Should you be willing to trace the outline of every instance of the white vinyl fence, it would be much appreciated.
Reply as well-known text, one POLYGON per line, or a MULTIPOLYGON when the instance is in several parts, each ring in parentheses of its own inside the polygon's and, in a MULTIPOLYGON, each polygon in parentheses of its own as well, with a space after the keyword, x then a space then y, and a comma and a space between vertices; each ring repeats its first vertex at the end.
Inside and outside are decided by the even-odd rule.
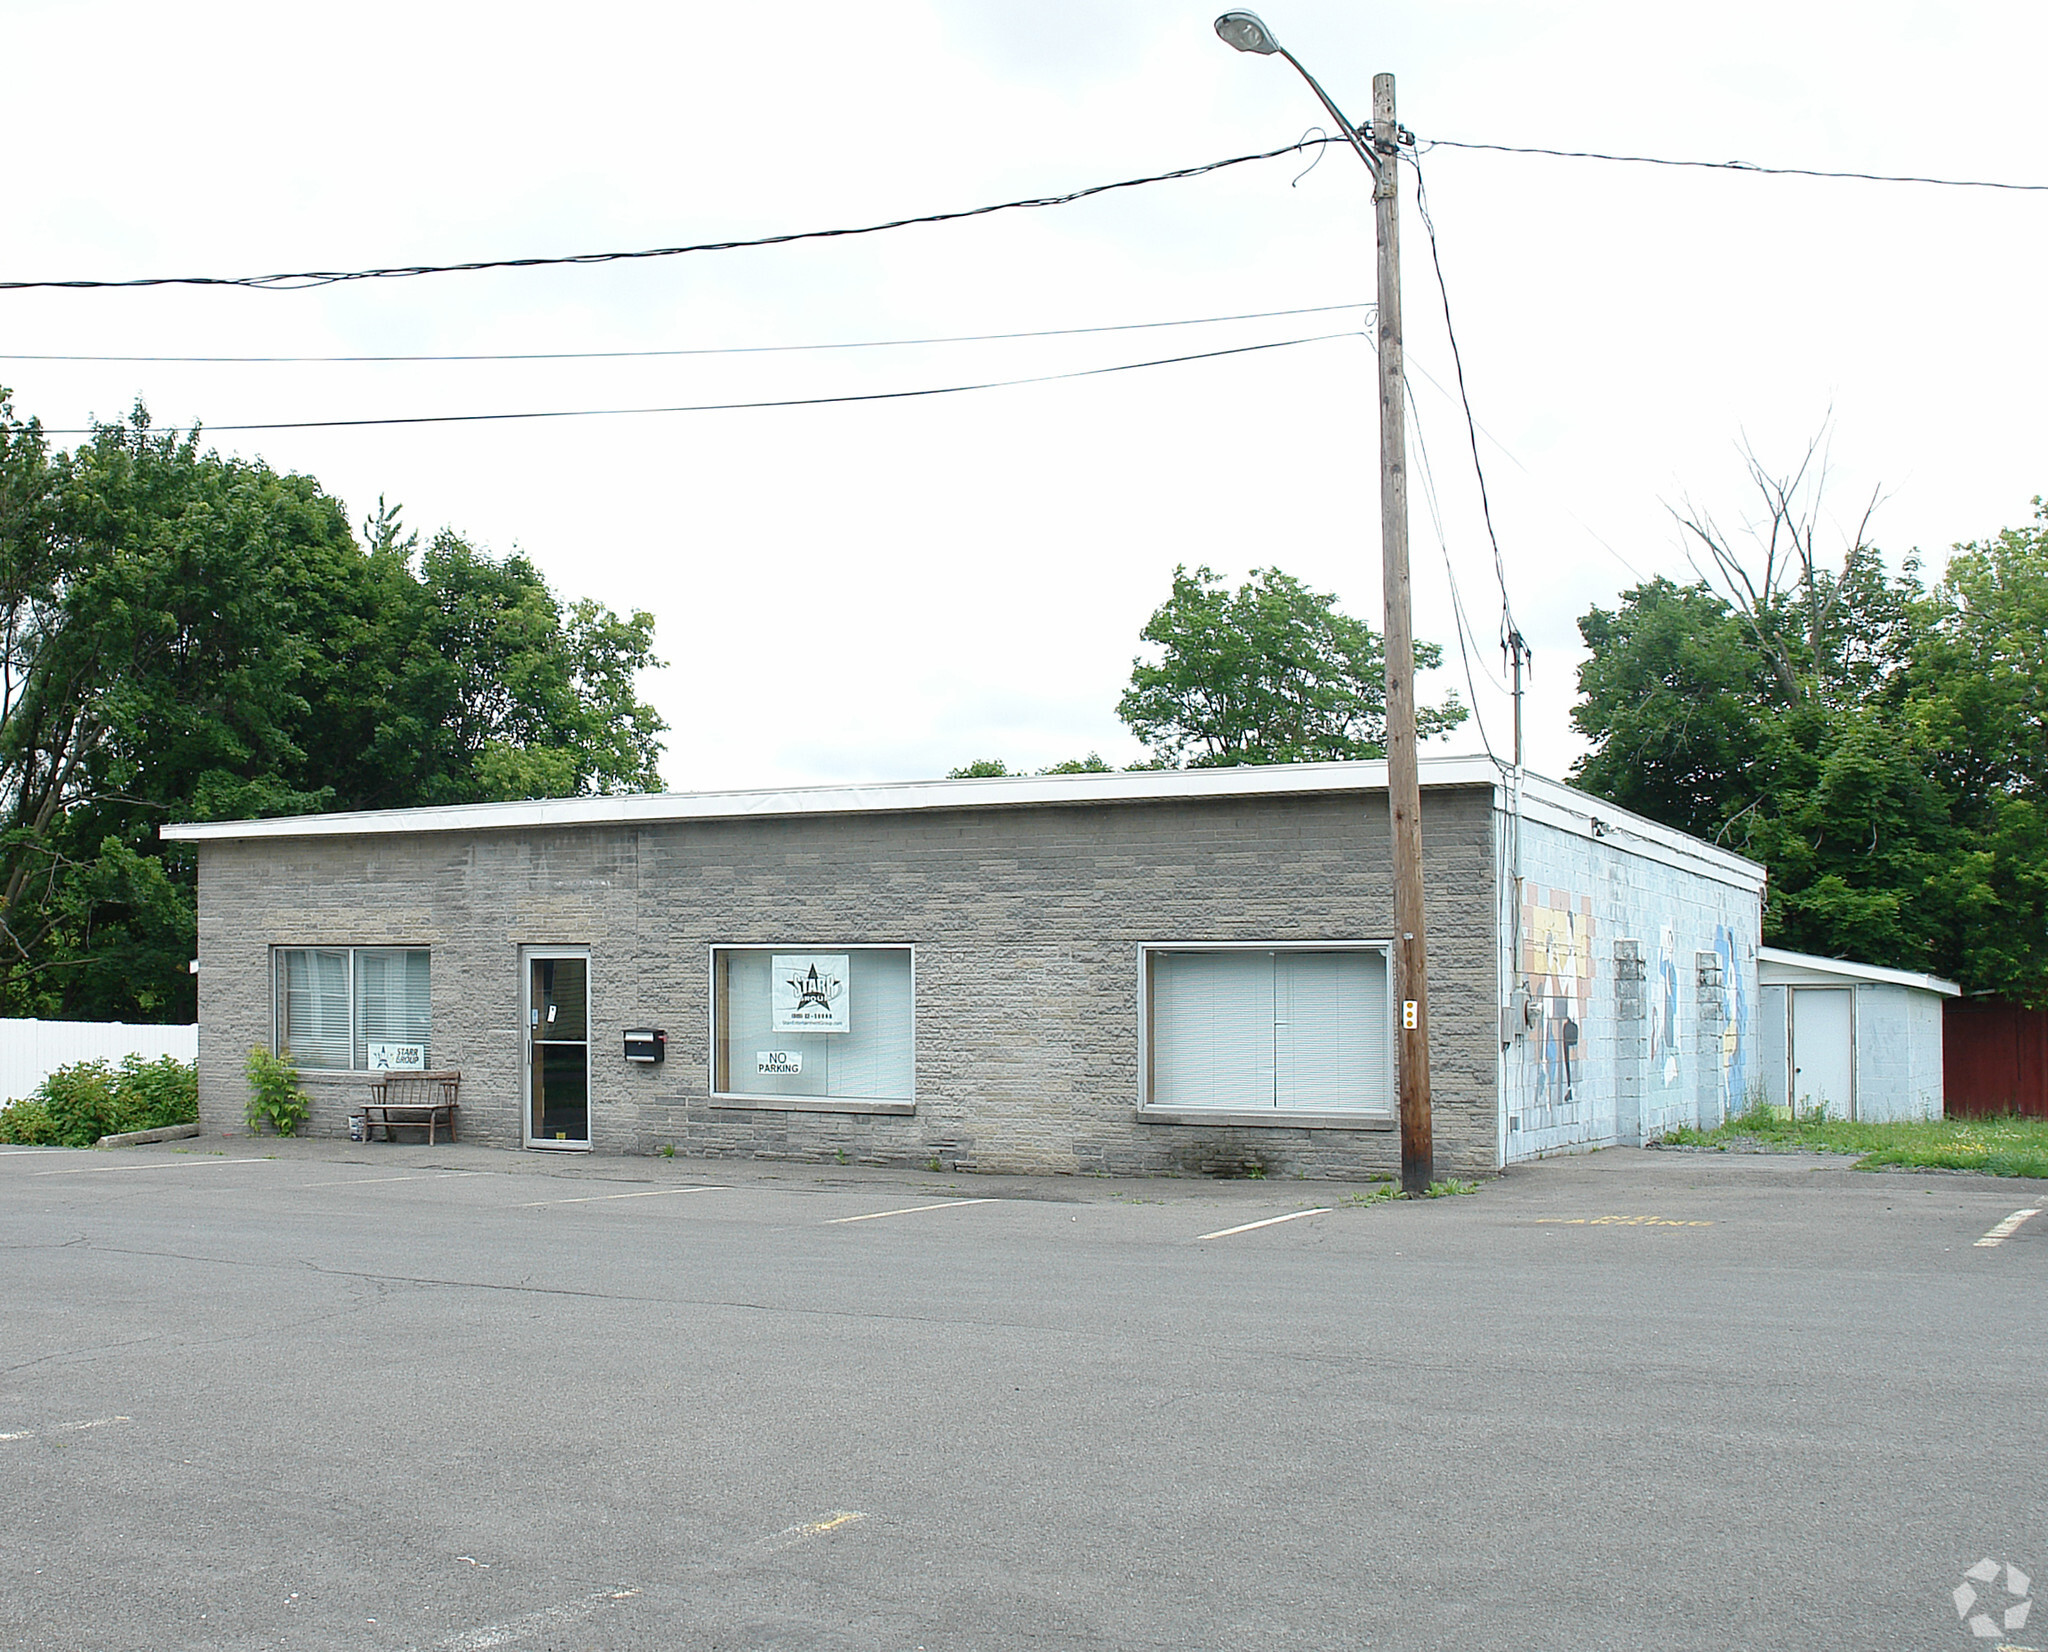
POLYGON ((117 1066, 131 1052, 151 1061, 167 1054, 187 1063, 196 1060, 197 1028, 193 1025, 166 1025, 48 1021, 0 1018, 0 1103, 27 1097, 57 1068, 99 1058, 117 1066))

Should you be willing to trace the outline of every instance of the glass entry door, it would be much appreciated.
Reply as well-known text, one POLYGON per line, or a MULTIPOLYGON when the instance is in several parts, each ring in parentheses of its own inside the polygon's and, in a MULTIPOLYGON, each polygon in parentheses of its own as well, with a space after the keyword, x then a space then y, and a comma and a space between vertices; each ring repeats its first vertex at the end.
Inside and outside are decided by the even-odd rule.
POLYGON ((525 1022, 527 1033, 527 1144, 536 1147, 585 1149, 590 1147, 588 953, 529 949, 525 953, 525 1022))

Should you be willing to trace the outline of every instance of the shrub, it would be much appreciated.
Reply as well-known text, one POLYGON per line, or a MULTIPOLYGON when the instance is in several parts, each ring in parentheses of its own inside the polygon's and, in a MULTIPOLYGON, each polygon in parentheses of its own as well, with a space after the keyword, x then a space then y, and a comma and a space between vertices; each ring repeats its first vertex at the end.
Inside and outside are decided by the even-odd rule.
POLYGON ((150 1062, 133 1053, 124 1059, 114 1082, 119 1131, 140 1131, 196 1122, 198 1117, 196 1063, 180 1062, 169 1055, 150 1062))
POLYGON ((61 1146, 56 1125, 46 1104, 38 1098, 32 1097, 10 1103, 0 1110, 0 1142, 32 1146, 61 1146))
POLYGON ((278 1136, 292 1136, 308 1114, 308 1099, 299 1086, 297 1073, 285 1048, 274 1054, 259 1044, 252 1047, 245 1068, 251 1094, 245 1115, 251 1134, 259 1134, 266 1119, 278 1136))
POLYGON ((105 1060, 92 1060, 61 1068, 49 1075, 33 1094, 47 1106, 60 1145, 80 1147, 94 1146, 101 1136, 120 1130, 114 1070, 105 1060))
POLYGON ((117 1069, 98 1059, 56 1069, 30 1096, 0 1109, 0 1141, 23 1145, 93 1146, 105 1135, 192 1122, 197 1118, 196 1066, 167 1056, 151 1062, 131 1053, 117 1069))

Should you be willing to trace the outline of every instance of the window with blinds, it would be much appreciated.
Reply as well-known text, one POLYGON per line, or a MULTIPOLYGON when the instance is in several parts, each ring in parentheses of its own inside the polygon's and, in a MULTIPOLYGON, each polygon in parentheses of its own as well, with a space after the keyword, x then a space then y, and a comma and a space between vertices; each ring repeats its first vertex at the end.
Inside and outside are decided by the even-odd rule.
POLYGON ((432 1035, 430 952, 427 948, 275 948, 276 1045, 302 1070, 366 1071, 379 1064, 371 1055, 403 1050, 421 1066, 428 1066, 432 1035))
POLYGON ((911 950, 907 947, 719 948, 713 951, 713 1091, 723 1095, 909 1102, 914 1099, 913 975, 911 950), (791 1030, 791 1020, 802 1017, 807 987, 821 999, 809 1019, 816 1030, 791 1030), (834 995, 827 986, 843 973, 834 995))
POLYGON ((1149 1024, 1146 1104, 1160 1109, 1387 1114, 1395 1111, 1387 960, 1384 948, 1153 948, 1144 953, 1149 1024))

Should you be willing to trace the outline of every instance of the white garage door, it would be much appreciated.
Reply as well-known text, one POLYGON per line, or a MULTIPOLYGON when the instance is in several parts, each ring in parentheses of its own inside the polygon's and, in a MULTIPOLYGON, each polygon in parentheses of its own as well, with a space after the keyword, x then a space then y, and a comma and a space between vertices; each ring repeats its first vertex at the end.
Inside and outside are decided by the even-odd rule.
POLYGON ((1148 952, 1150 1027, 1149 1104, 1166 1109, 1393 1112, 1386 957, 1380 949, 1311 950, 1246 948, 1226 950, 1155 949, 1148 952))

